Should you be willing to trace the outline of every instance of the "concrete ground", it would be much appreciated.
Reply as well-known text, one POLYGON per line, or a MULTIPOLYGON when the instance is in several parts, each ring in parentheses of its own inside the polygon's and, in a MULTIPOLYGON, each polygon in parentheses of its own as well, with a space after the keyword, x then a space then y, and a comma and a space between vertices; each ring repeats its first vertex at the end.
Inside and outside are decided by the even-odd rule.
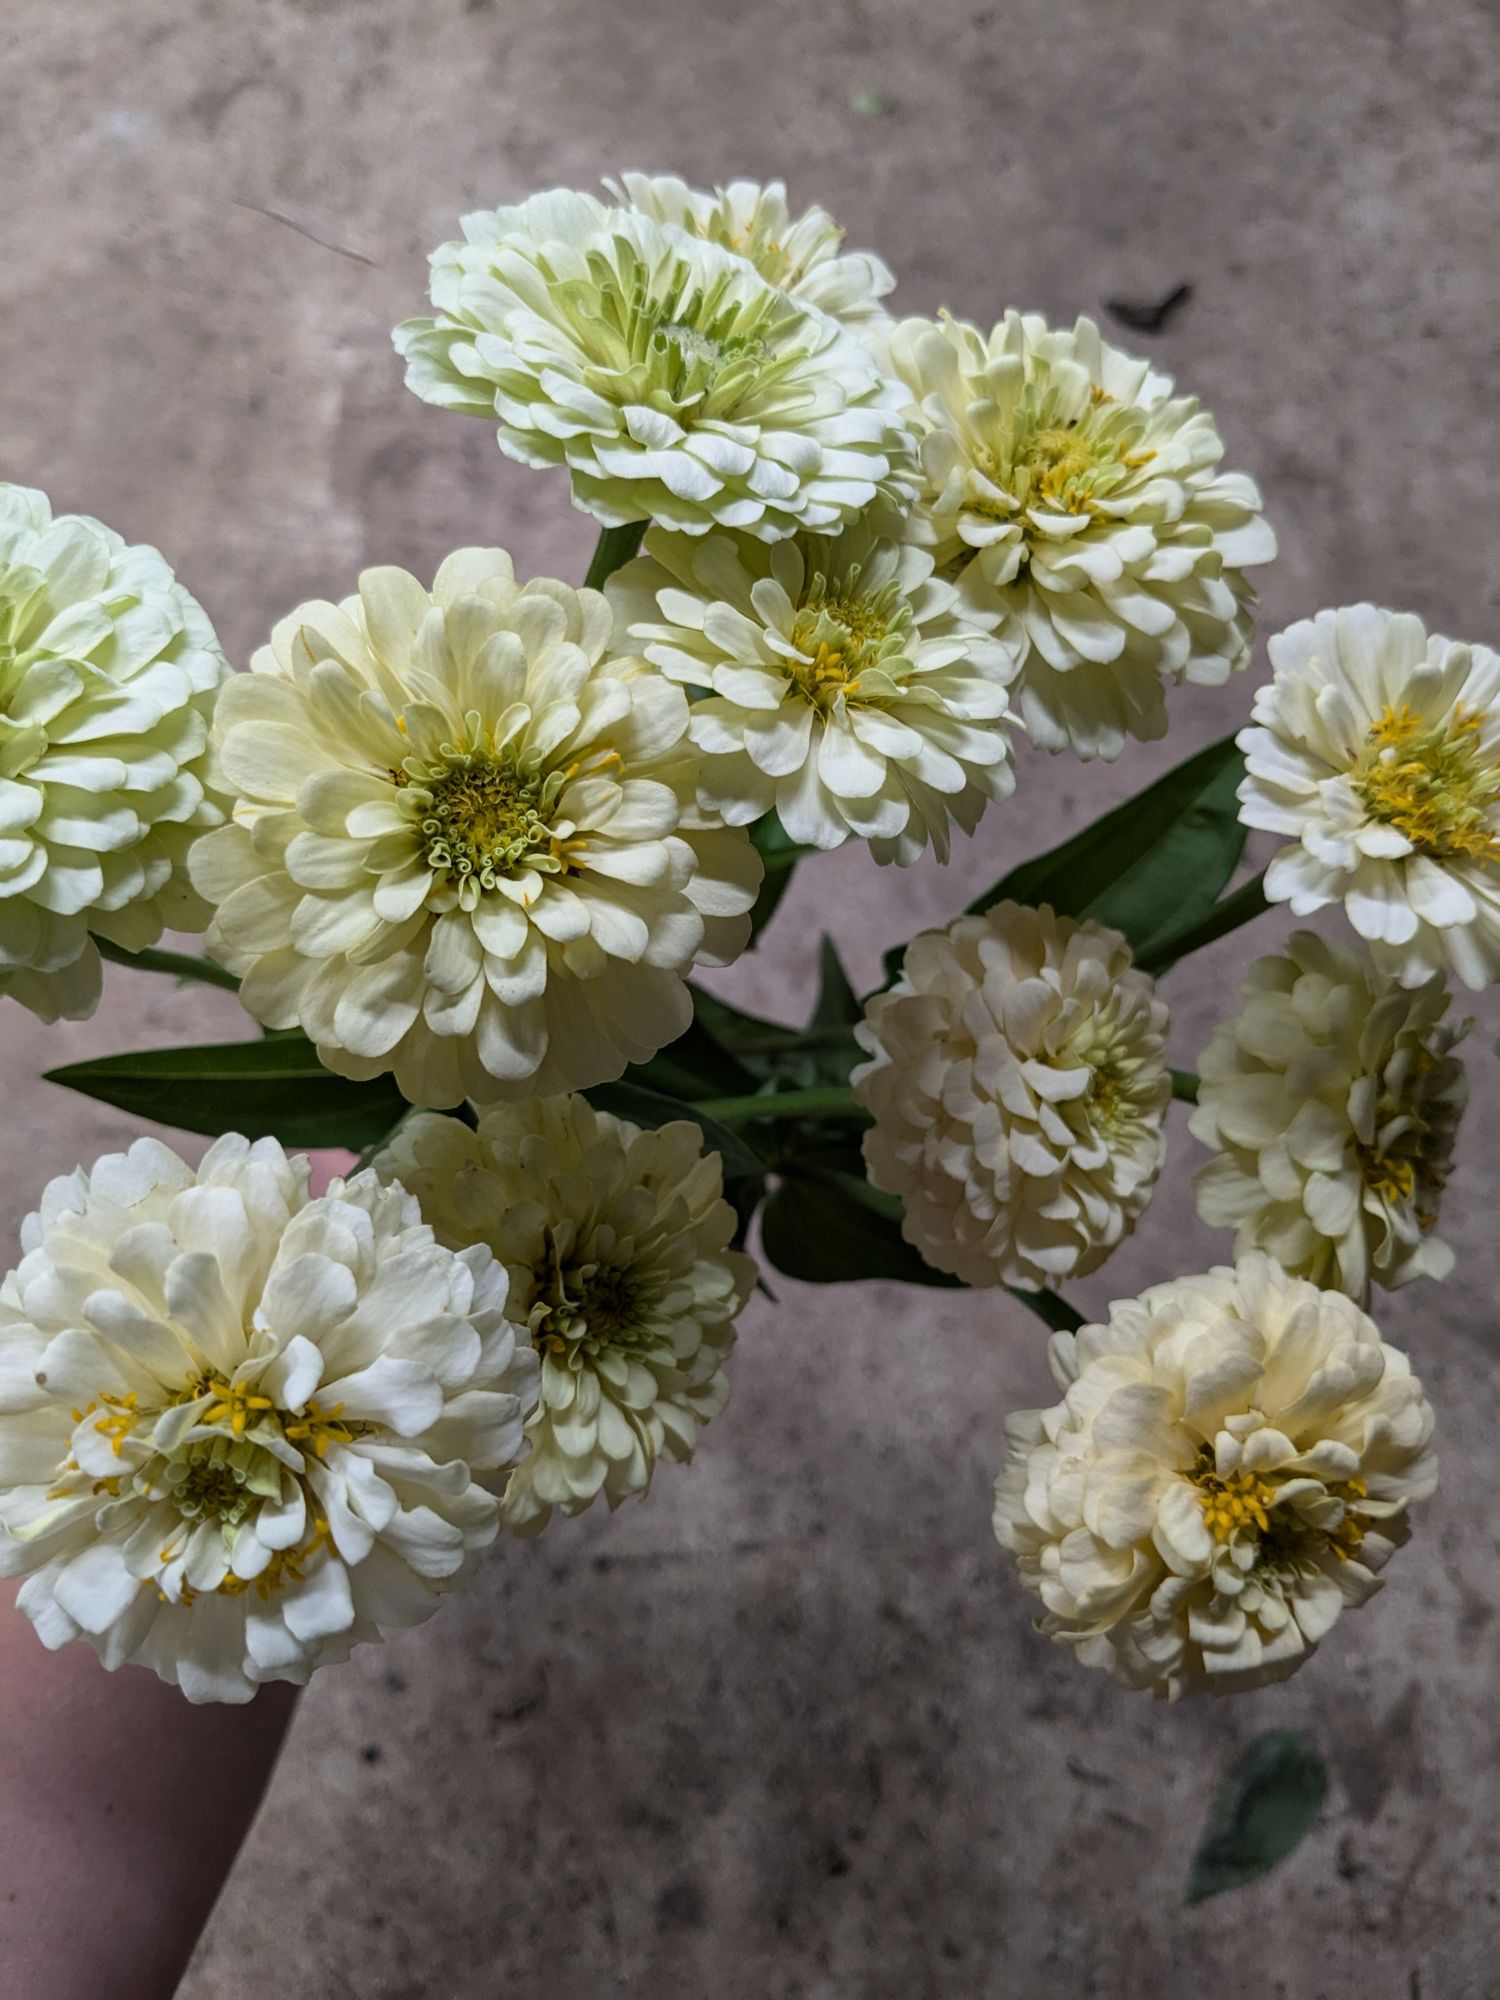
MULTIPOLYGON (((1263 590, 1266 627, 1367 594, 1494 643, 1500 624, 1492 498, 1499 18, 1492 0, 925 0, 583 5, 583 0, 11 0, 0 12, 0 468, 167 550, 239 659, 301 597, 343 594, 366 561, 431 568, 452 545, 496 537, 528 568, 581 576, 590 534, 554 480, 503 461, 486 426, 431 411, 403 392, 387 329, 422 303, 424 255, 465 209, 638 164, 713 179, 782 173, 893 263, 905 309, 1089 311, 1191 282, 1193 299, 1160 337, 1129 336, 1219 413, 1232 462, 1262 480, 1284 549, 1263 590)), ((1285 1689, 1168 1711, 1083 1672, 1037 1639, 987 1526, 1003 1411, 1048 1396, 1038 1326, 995 1297, 783 1285, 745 1321, 731 1402, 690 1471, 667 1470, 648 1505, 555 1526, 538 1546, 499 1549, 477 1588, 427 1627, 318 1680, 180 2000, 597 2000, 633 1993, 673 2000, 1083 2000, 1490 2000, 1500 1989, 1497 1935, 1495 1193, 1483 1138, 1499 1113, 1492 997, 1470 1044, 1476 1099, 1445 1217, 1458 1275, 1391 1300, 1383 1324, 1417 1359, 1439 1411, 1446 1478, 1382 1596, 1285 1689), (1269 1726, 1306 1728, 1335 1773, 1326 1820, 1288 1866, 1251 1889, 1184 1911, 1183 1873, 1213 1787, 1238 1747, 1269 1726)), ((1173 737, 1106 772, 1037 760, 951 869, 880 875, 854 851, 809 867, 733 991, 786 1016, 803 1006, 821 928, 868 980, 880 951, 1248 713, 1245 684, 1179 699, 1173 737)), ((127 1121, 35 1080, 66 1056, 237 1031, 235 1007, 113 972, 99 1019, 50 1033, 8 1010, 0 1210, 6 1241, 46 1177, 131 1136, 127 1121)), ((1185 1192, 1194 1149, 1181 1129, 1175 1164, 1139 1237, 1076 1295, 1089 1306, 1222 1255, 1185 1192)), ((1245 961, 1278 933, 1270 919, 1172 976, 1176 1058, 1190 1064, 1245 961)))

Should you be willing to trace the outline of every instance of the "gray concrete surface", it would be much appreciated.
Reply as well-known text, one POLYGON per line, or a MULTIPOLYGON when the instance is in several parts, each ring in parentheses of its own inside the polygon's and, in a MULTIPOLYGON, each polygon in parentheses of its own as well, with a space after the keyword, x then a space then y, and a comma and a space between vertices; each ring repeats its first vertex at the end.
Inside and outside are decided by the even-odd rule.
MULTIPOLYGON (((638 163, 713 178, 783 173, 892 261, 907 309, 1039 307, 1060 316, 1191 281, 1194 299, 1150 352, 1219 412, 1232 457, 1263 480, 1284 551, 1263 592, 1267 626, 1368 593, 1492 643, 1500 629, 1493 498, 1497 57, 1494 0, 823 0, 821 5, 555 0, 8 0, 0 9, 0 467, 167 549, 239 658, 303 595, 341 594, 366 560, 431 568, 450 545, 496 537, 527 567, 581 575, 590 537, 554 480, 502 461, 486 428, 428 410, 403 393, 386 331, 421 301, 424 253, 464 209, 638 163)), ((1413 1350, 1439 1408, 1446 1479, 1383 1595, 1284 1690, 1167 1712, 1080 1671, 1036 1639, 986 1522, 1003 1410, 1047 1393, 1037 1325, 992 1297, 784 1287, 746 1322, 730 1407, 689 1472, 668 1471, 648 1505, 555 1527, 539 1546, 498 1551, 478 1588, 425 1629, 316 1682, 262 1816, 181 1991, 182 2000, 589 2000, 634 1993, 674 2000, 1053 2000, 1488 2000, 1497 1993, 1496 1603, 1495 1015, 1489 1000, 1472 1043, 1475 1102, 1446 1216, 1459 1274, 1389 1302, 1386 1330, 1413 1350), (1277 1724, 1308 1728, 1336 1774, 1326 1822, 1286 1868, 1254 1888, 1184 1912, 1182 1876, 1216 1776, 1249 1736, 1277 1724)), ((855 852, 806 870, 759 954, 726 987, 784 1015, 800 1005, 823 926, 867 977, 881 949, 1247 713, 1245 685, 1181 698, 1173 738, 1105 773, 1038 761, 951 869, 880 875, 855 852)), ((114 973, 98 1020, 49 1035, 9 1012, 0 1213, 7 1239, 44 1177, 129 1136, 126 1121, 34 1081, 63 1055, 234 1030, 235 1008, 114 973)), ((1139 1237, 1078 1294, 1094 1305, 1219 1254, 1184 1192, 1193 1148, 1181 1130, 1175 1166, 1139 1237)), ((1190 1063, 1271 921, 1173 976, 1178 1059, 1190 1063)))

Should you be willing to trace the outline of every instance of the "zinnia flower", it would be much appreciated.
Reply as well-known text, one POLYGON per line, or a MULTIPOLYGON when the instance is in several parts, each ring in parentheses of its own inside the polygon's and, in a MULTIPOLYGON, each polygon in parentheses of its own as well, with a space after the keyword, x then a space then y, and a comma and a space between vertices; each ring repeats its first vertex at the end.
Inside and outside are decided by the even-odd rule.
POLYGON ((706 692, 690 708, 690 734, 701 753, 698 800, 733 825, 747 823, 774 807, 787 833, 798 842, 832 849, 852 837, 868 838, 877 861, 914 862, 928 843, 946 860, 951 821, 971 833, 988 801, 1012 790, 1006 686, 1014 661, 978 624, 957 615, 958 590, 934 577, 930 554, 877 537, 861 525, 833 541, 808 536, 772 545, 719 536, 694 539, 651 531, 644 555, 612 576, 607 590, 619 621, 650 660, 675 680, 706 692))
POLYGON ((535 1356, 505 1317, 506 1275, 482 1247, 456 1253, 438 1245, 412 1197, 364 1172, 310 1201, 307 1161, 233 1135, 217 1140, 196 1171, 151 1138, 52 1183, 22 1229, 24 1260, 0 1285, 0 1573, 27 1576, 17 1601, 49 1648, 82 1637, 109 1668, 139 1662, 195 1700, 246 1701, 264 1681, 305 1682, 315 1665, 344 1658, 355 1644, 426 1619, 498 1532, 498 1503, 475 1480, 514 1463, 538 1388, 535 1356))
POLYGON ((1129 947, 1119 932, 1006 901, 913 939, 897 984, 872 998, 854 1034, 871 1058, 851 1075, 856 1099, 876 1121, 862 1142, 872 1184, 903 1200, 903 1235, 929 1263, 973 1285, 1042 1285, 1097 1269, 1143 1213, 1165 1156, 1164 1119, 1172 1088, 1164 1059, 1168 1014, 1148 976, 1132 967, 1129 947))
POLYGON ((1021 661, 1021 716, 1038 744, 1088 757, 1116 758, 1128 737, 1156 738, 1167 731, 1165 688, 1182 681, 1219 686, 1251 657, 1253 593, 1242 571, 1275 555, 1275 541, 1252 479, 1218 470, 1223 448, 1212 419, 1193 399, 1174 397, 1172 380, 1104 342, 1092 322, 1081 318, 1071 332, 1051 329, 1041 317, 1010 312, 988 335, 955 319, 901 321, 889 339, 890 366, 911 391, 925 483, 912 528, 933 548, 941 573, 957 576, 1000 615, 999 634, 1021 661))
POLYGON ((566 465, 576 505, 609 526, 653 518, 685 533, 703 533, 716 524, 767 539, 842 526, 883 496, 905 505, 913 490, 910 437, 898 413, 902 398, 856 335, 826 314, 797 302, 761 277, 750 262, 686 230, 561 189, 462 221, 466 239, 433 252, 430 290, 437 317, 409 321, 395 331, 411 389, 439 406, 498 419, 500 448, 527 465, 566 465))
POLYGON ((242 978, 244 1005, 267 1026, 303 1025, 328 1069, 356 1079, 391 1071, 408 1100, 436 1107, 612 1078, 681 1034, 692 1014, 683 976, 695 964, 726 964, 744 944, 761 866, 745 832, 710 825, 695 807, 686 697, 644 661, 611 655, 611 616, 601 595, 540 578, 519 587, 502 550, 463 550, 445 560, 430 592, 396 568, 365 571, 355 599, 300 607, 224 691, 215 722, 222 772, 237 798, 232 823, 197 844, 193 880, 217 907, 208 948, 242 978))
POLYGON ((748 259, 763 278, 795 300, 858 328, 878 328, 888 322, 881 298, 894 288, 895 279, 883 261, 872 253, 843 251, 845 233, 827 212, 816 204, 793 221, 783 182, 734 181, 712 193, 692 190, 678 177, 626 173, 604 184, 619 203, 662 223, 673 224, 748 259))
POLYGON ((1284 955, 1258 959, 1242 984, 1244 1011, 1219 1025, 1200 1062, 1199 1100, 1189 1122, 1193 1134, 1218 1155, 1195 1176, 1199 1213, 1211 1225, 1237 1228, 1236 1250, 1265 1249, 1288 1271, 1367 1303, 1372 1279, 1393 1290, 1419 1276, 1446 1277, 1453 1253, 1433 1232, 1467 1093, 1463 1065, 1451 1051, 1460 1034, 1443 1020, 1449 997, 1440 976, 1411 991, 1372 967, 1367 955, 1304 932, 1294 934, 1284 955))
POLYGON ((1360 1606, 1379 1588, 1378 1572, 1408 1534, 1407 1508, 1436 1487, 1432 1412, 1407 1360, 1348 1297, 1287 1276, 1272 1260, 1255 1253, 1230 1267, 1164 1284, 1112 1306, 1109 1322, 1052 1336, 1049 1358, 1063 1401, 1009 1420, 1010 1459, 996 1483, 995 1532, 1017 1559, 1022 1583, 1045 1607, 1037 1627, 1126 1685, 1164 1695, 1236 1691, 1284 1679, 1297 1670, 1347 1606, 1360 1606))
POLYGON ((53 516, 42 492, 0 482, 0 988, 47 1021, 92 1015, 100 994, 101 968, 95 935, 134 952, 154 943, 166 928, 201 931, 209 915, 189 886, 183 859, 193 838, 223 816, 204 790, 204 765, 214 693, 229 670, 207 617, 154 548, 128 545, 113 530, 84 515, 53 516))
POLYGON ((1383 968, 1412 987, 1448 970, 1476 991, 1500 979, 1500 653, 1427 635, 1419 619, 1361 604, 1297 623, 1269 642, 1275 679, 1256 693, 1252 726, 1238 736, 1249 773, 1239 789, 1244 824, 1293 837, 1266 871, 1265 894, 1302 917, 1338 901, 1383 968))
POLYGON ((541 1532, 555 1509, 579 1514, 602 1493, 612 1508, 648 1490, 658 1459, 690 1460, 699 1428, 723 1409, 729 1392, 723 1365, 735 1341, 734 1321, 756 1281, 754 1260, 731 1250, 736 1214, 723 1198, 720 1156, 702 1152, 702 1132, 688 1121, 645 1132, 570 1095, 492 1108, 473 1131, 457 1120, 422 1113, 406 1122, 376 1167, 414 1191, 441 1241, 456 1246, 483 1244, 508 1267, 512 1313, 529 1325, 541 1362, 541 1401, 526 1430, 531 1449, 503 1489, 505 1525, 523 1536, 541 1532))

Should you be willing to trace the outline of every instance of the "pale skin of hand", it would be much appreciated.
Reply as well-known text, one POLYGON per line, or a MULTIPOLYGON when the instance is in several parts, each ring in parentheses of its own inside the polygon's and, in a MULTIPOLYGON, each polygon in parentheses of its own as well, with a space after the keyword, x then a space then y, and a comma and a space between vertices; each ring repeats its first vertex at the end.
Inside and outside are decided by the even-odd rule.
POLYGON ((170 2000, 258 1806, 293 1711, 297 1691, 281 1684, 263 1688, 247 1706, 194 1705, 142 1667, 106 1672, 89 1646, 81 1641, 49 1654, 14 1605, 17 1583, 0 1583, 0 1990, 15 2000, 170 2000))

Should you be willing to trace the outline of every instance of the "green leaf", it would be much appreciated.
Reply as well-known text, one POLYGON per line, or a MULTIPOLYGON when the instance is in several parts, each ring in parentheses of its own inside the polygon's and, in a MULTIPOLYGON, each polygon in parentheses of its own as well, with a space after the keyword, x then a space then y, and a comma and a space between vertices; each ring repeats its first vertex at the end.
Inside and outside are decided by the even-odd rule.
POLYGON ((879 1278, 939 1287, 955 1288, 960 1281, 929 1266, 900 1235, 901 1203, 873 1188, 865 1178, 858 1147, 831 1148, 804 1156, 769 1196, 762 1219, 762 1244, 767 1258, 787 1276, 814 1283, 837 1283, 879 1278))
POLYGON ((825 933, 820 942, 820 982, 817 1000, 810 1022, 812 1029, 823 1029, 851 1025, 861 1019, 863 1011, 845 972, 832 937, 825 933))
POLYGON ((582 1094, 596 1107, 649 1130, 682 1118, 696 1123, 703 1130, 706 1146, 721 1155, 725 1180, 763 1176, 765 1170, 762 1160, 733 1129, 704 1114, 695 1104, 627 1080, 593 1086, 582 1094))
MULTIPOLYGON (((796 1088, 845 1084, 853 1067, 862 1054, 845 1023, 817 1024, 801 1029, 747 1014, 697 987, 692 988, 697 1022, 753 1076, 755 1085, 769 1081, 796 1088)), ((714 1095, 738 1094, 727 1089, 714 1095)))
MULTIPOLYGON (((812 1283, 854 1282, 872 1277, 945 1288, 962 1288, 962 1280, 929 1266, 901 1235, 902 1205, 899 1198, 874 1188, 865 1177, 861 1149, 855 1145, 825 1147, 800 1157, 768 1199, 762 1223, 762 1245, 768 1259, 787 1275, 812 1283)), ((1082 1316, 1055 1292, 1006 1288, 1055 1330, 1074 1330, 1084 1323, 1082 1316)))
POLYGON ((694 993, 695 1017, 685 1033, 643 1064, 630 1066, 628 1079, 665 1096, 692 1102, 700 1098, 738 1096, 754 1090, 761 1078, 741 1062, 712 1031, 696 1008, 700 995, 694 993))
POLYGON ((765 871, 761 887, 751 913, 751 941, 755 940, 770 920, 790 883, 793 870, 798 860, 816 850, 791 841, 773 810, 764 815, 750 827, 751 837, 762 858, 765 871))
MULTIPOLYGON (((1238 820, 1236 791, 1243 774, 1243 759, 1232 737, 1223 738, 1177 766, 1161 779, 1052 850, 1019 865, 968 907, 977 914, 1006 899, 1033 906, 1048 904, 1060 915, 1088 917, 1124 932, 1138 961, 1210 910, 1233 873, 1244 847, 1245 830, 1238 820)), ((887 955, 887 969, 894 977, 905 947, 887 955)))
POLYGON ((1314 1825, 1325 1799, 1328 1782, 1324 1764, 1303 1736, 1297 1732, 1278 1730, 1257 1737, 1238 1758, 1217 1795, 1189 1873, 1186 1900, 1191 1904, 1254 1880, 1294 1850, 1314 1825))
POLYGON ((334 1076, 321 1065, 307 1037, 290 1035, 247 1042, 161 1049, 88 1060, 46 1073, 49 1080, 143 1118, 180 1129, 216 1135, 232 1130, 252 1139, 269 1135, 296 1147, 343 1147, 357 1152, 380 1138, 402 1116, 406 1103, 390 1078, 356 1082, 334 1076))

